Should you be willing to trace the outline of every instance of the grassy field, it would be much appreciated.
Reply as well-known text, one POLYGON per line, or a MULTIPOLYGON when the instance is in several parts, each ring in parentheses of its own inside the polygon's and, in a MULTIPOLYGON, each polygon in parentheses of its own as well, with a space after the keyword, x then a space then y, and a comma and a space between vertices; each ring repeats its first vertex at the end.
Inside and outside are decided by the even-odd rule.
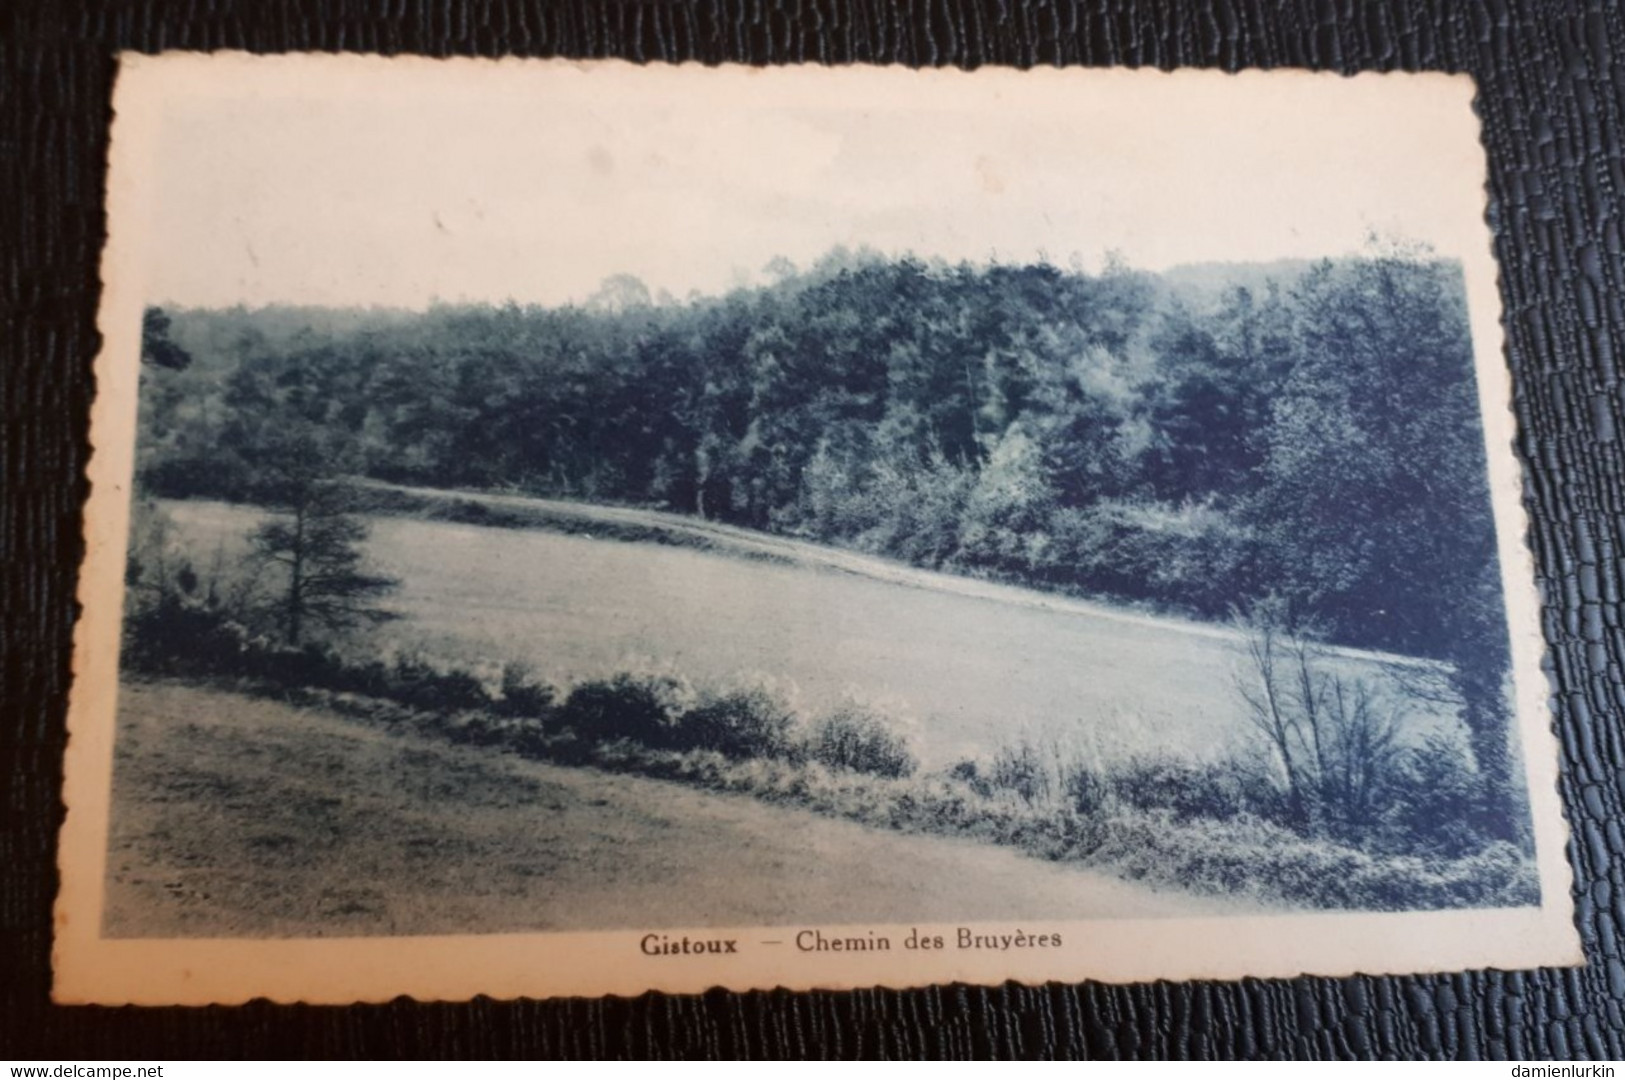
POLYGON ((758 801, 638 777, 550 765, 378 728, 314 709, 168 683, 132 682, 121 688, 105 932, 114 937, 351 935, 723 925, 1140 917, 1242 910, 1237 903, 1148 888, 1079 867, 1048 863, 973 841, 887 832, 758 801))
MULTIPOLYGON (((403 581, 387 605, 405 617, 380 629, 381 639, 464 662, 528 661, 544 678, 565 683, 631 670, 676 672, 701 684, 729 685, 758 679, 782 689, 802 713, 814 714, 848 698, 863 699, 907 726, 926 769, 990 751, 1013 736, 1062 741, 1103 761, 1169 751, 1191 758, 1222 756, 1250 731, 1232 683, 1240 661, 1239 640, 1227 630, 920 570, 833 549, 625 509, 584 508, 585 532, 500 528, 403 517, 375 517, 368 553, 377 566, 403 581), (590 526, 593 513, 615 522, 702 530, 711 550, 595 538, 590 526)), ((252 509, 205 502, 165 503, 201 566, 219 551, 229 557, 258 517, 252 509)), ((1452 719, 1419 708, 1410 723, 1415 731, 1450 725, 1452 719)), ((1372 668, 1373 661, 1350 655, 1338 662, 1348 668, 1372 668)))

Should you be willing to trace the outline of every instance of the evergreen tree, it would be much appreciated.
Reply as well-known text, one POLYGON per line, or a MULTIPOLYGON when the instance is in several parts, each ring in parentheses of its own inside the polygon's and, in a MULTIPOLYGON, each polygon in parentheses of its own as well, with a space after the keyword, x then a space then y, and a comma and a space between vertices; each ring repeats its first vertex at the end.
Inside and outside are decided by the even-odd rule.
POLYGON ((397 580, 367 570, 361 547, 368 535, 367 525, 355 514, 353 491, 337 469, 344 458, 318 429, 295 423, 262 448, 261 493, 273 516, 251 533, 250 542, 256 558, 282 572, 271 606, 286 642, 301 645, 315 625, 330 631, 343 631, 363 622, 376 622, 390 617, 374 603, 397 587, 397 580))

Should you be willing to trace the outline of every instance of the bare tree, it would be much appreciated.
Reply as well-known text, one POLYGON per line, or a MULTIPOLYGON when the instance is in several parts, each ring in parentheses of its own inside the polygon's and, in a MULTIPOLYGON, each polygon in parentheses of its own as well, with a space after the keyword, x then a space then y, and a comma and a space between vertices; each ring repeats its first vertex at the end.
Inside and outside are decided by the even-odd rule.
POLYGON ((1312 636, 1285 623, 1278 608, 1262 603, 1244 620, 1246 663, 1235 684, 1254 729, 1261 734, 1281 769, 1292 815, 1312 832, 1332 826, 1364 826, 1374 823, 1381 810, 1382 791, 1400 761, 1401 707, 1384 703, 1372 680, 1338 672, 1312 636))
POLYGON ((1265 740, 1283 773, 1287 796, 1295 817, 1306 817, 1306 800, 1297 765, 1298 759, 1294 744, 1298 739, 1298 723, 1278 669, 1279 655, 1278 638, 1280 631, 1276 619, 1263 615, 1249 623, 1246 639, 1247 669, 1235 675, 1235 688, 1247 707, 1249 720, 1265 740))

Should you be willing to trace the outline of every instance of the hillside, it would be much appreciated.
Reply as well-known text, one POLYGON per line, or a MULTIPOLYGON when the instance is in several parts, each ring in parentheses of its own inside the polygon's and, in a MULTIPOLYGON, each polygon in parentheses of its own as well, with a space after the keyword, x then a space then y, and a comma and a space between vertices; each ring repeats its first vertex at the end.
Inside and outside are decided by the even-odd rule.
MULTIPOLYGON (((388 606, 401 617, 372 631, 387 646, 480 666, 520 661, 550 680, 568 685, 625 671, 674 672, 702 687, 765 683, 785 692, 800 710, 814 715, 855 698, 904 724, 927 769, 992 754, 1013 739, 1029 737, 1111 762, 1170 753, 1195 760, 1224 756, 1254 736, 1234 679, 1245 669, 1242 641, 1229 629, 907 567, 890 560, 654 512, 503 497, 458 497, 498 508, 523 509, 540 528, 505 528, 396 516, 374 517, 368 547, 373 564, 403 582, 388 606), (666 542, 606 538, 636 527, 640 537, 666 531, 666 542), (684 532, 706 547, 675 545, 671 534, 684 532)), ((215 503, 165 503, 189 550, 206 560, 240 542, 258 519, 257 511, 215 503)), ((1414 737, 1457 723, 1452 713, 1434 703, 1406 702, 1407 730, 1414 737)), ((1336 663, 1375 676, 1392 658, 1347 651, 1336 663)))
POLYGON ((361 935, 707 926, 1149 916, 1242 910, 1239 904, 1121 882, 1100 873, 1043 862, 970 840, 900 835, 737 796, 716 795, 661 781, 550 765, 380 730, 321 711, 167 683, 129 683, 122 688, 104 929, 112 937, 361 935))

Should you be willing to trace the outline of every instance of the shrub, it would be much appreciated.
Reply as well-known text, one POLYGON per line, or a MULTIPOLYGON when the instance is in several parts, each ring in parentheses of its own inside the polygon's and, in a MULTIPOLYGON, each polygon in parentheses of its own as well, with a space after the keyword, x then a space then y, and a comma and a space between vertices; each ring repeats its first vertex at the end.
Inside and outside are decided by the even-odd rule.
POLYGON ((1392 850, 1404 850, 1459 857, 1479 849, 1487 831, 1477 821, 1484 812, 1484 787, 1459 741, 1434 734, 1403 753, 1385 788, 1386 807, 1375 837, 1380 846, 1392 850))
POLYGON ((992 798, 994 791, 990 778, 986 775, 980 762, 973 758, 965 758, 954 763, 946 772, 949 777, 969 787, 975 794, 984 798, 992 798))
POLYGON ((344 666, 333 688, 370 697, 390 699, 395 697, 395 680, 393 667, 379 660, 369 660, 344 666))
POLYGON ((986 780, 993 789, 1014 794, 1030 806, 1048 801, 1053 790, 1051 772, 1038 749, 1027 738, 1000 746, 991 763, 986 780))
POLYGON ((1229 820, 1249 809, 1257 811, 1274 803, 1274 789, 1265 778, 1251 774, 1237 762, 1192 763, 1166 758, 1133 760, 1118 769, 1112 779, 1113 792, 1126 804, 1140 810, 1168 810, 1180 821, 1204 818, 1222 821, 1229 820))
POLYGON ((590 743, 625 739, 658 749, 676 749, 677 718, 682 714, 686 689, 678 680, 667 677, 643 677, 621 674, 612 679, 590 681, 577 686, 558 710, 559 725, 572 729, 578 737, 590 743))
POLYGON ((1405 755, 1400 739, 1410 701, 1383 679, 1343 673, 1309 633, 1289 620, 1284 603, 1272 598, 1257 604, 1244 620, 1246 671, 1238 672, 1234 686, 1266 754, 1283 776, 1288 813, 1281 820, 1303 834, 1363 841, 1389 812, 1394 786, 1403 782, 1401 764, 1405 755))
POLYGON ((283 687, 330 689, 344 689, 344 667, 342 661, 329 649, 315 643, 309 643, 297 648, 269 644, 260 639, 247 647, 243 655, 243 670, 251 676, 269 681, 283 687))
POLYGON ((125 618, 123 629, 123 661, 130 669, 150 674, 181 675, 210 675, 230 672, 240 664, 248 641, 246 632, 218 611, 197 600, 176 596, 165 596, 152 603, 132 606, 125 618))
POLYGON ((848 705, 826 716, 815 725, 808 742, 810 757, 830 767, 885 777, 902 778, 914 775, 919 763, 905 738, 892 730, 875 714, 859 707, 848 705))
POLYGON ((1073 760, 1062 760, 1057 751, 1056 768, 1059 788, 1067 806, 1076 813, 1086 815, 1097 814, 1107 809, 1114 796, 1111 783, 1107 775, 1081 761, 1073 760))
POLYGON ((393 675, 394 685, 388 696, 405 704, 428 711, 447 712, 490 707, 492 701, 482 682, 468 671, 454 668, 442 671, 421 658, 411 655, 404 655, 396 659, 393 675))
POLYGON ((122 629, 124 662, 133 670, 160 675, 209 675, 233 672, 249 645, 250 631, 243 623, 243 602, 247 597, 243 582, 227 582, 214 573, 205 581, 174 534, 170 518, 155 504, 144 500, 133 507, 130 545, 125 566, 127 605, 122 629))
POLYGON ((682 713, 672 740, 682 749, 712 750, 734 760, 749 758, 793 758, 800 748, 794 737, 795 717, 782 700, 765 690, 753 688, 725 693, 682 713))
POLYGON ((514 717, 545 717, 552 711, 556 693, 552 686, 535 678, 529 667, 521 662, 509 662, 502 667, 501 696, 493 705, 494 710, 503 715, 514 717))

